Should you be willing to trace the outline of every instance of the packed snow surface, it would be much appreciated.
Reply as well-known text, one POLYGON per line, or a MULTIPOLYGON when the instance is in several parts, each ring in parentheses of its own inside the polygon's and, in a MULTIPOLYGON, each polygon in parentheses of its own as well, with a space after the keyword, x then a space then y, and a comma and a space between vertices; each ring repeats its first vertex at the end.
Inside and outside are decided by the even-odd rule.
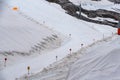
MULTIPOLYGON (((12 51, 12 50, 16 51, 25 52, 29 51, 32 46, 36 44, 44 38, 56 33, 57 32, 63 37, 64 35, 64 40, 60 40, 64 42, 60 43, 60 45, 58 40, 59 47, 58 48, 54 48, 54 50, 48 51, 43 52, 42 54, 38 54, 38 52, 35 52, 34 56, 20 56, 16 54, 13 56, 7 56, 8 59, 6 68, 5 66, 4 68, 4 58, 7 57, 2 54, 0 54, 0 80, 15 80, 15 79, 27 74, 27 66, 31 66, 30 74, 34 74, 41 71, 44 68, 48 66, 56 61, 56 56, 58 56, 58 60, 62 59, 70 53, 69 49, 71 48, 72 49, 71 53, 78 51, 81 47, 82 43, 84 47, 94 42, 94 41, 101 40, 107 37, 112 36, 115 32, 116 34, 116 29, 113 28, 109 26, 96 24, 90 23, 80 20, 77 19, 65 13, 65 11, 61 9, 61 7, 55 4, 52 4, 43 0, 35 0, 37 1, 29 0, 9 0, 4 3, 5 4, 1 3, 3 6, 2 12, 0 15, 0 42, 0 51, 12 51), (14 7, 18 7, 18 11, 15 11, 11 9, 14 7)), ((100 56, 96 56, 96 58, 98 57, 100 56)))
POLYGON ((107 42, 101 45, 98 45, 90 49, 83 57, 73 64, 70 70, 70 74, 69 75, 68 80, 119 80, 120 78, 119 73, 120 75, 120 57, 119 59, 120 53, 119 55, 120 51, 120 44, 119 46, 120 41, 120 37, 118 38, 117 38, 109 42, 107 42))
POLYGON ((37 24, 27 19, 28 18, 30 17, 25 18, 25 15, 22 13, 20 13, 16 11, 12 10, 12 8, 10 8, 6 5, 5 5, 3 10, 0 16, 1 17, 0 20, 0 34, 1 32, 0 37, 0 52, 5 51, 13 51, 28 52, 31 48, 32 47, 37 43, 48 36, 50 36, 55 33, 53 32, 49 29, 46 27, 42 25, 37 24))

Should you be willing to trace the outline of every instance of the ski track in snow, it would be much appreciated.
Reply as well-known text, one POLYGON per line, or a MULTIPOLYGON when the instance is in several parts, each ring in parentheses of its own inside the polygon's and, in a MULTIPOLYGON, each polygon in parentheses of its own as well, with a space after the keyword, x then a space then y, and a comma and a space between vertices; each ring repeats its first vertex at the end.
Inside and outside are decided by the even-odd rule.
POLYGON ((117 70, 119 67, 120 66, 119 61, 120 61, 118 55, 119 57, 119 38, 120 40, 119 36, 118 38, 114 39, 113 40, 101 45, 102 46, 96 46, 98 47, 94 49, 93 47, 93 51, 91 48, 90 52, 89 52, 83 57, 76 62, 73 65, 70 71, 70 74, 67 80, 86 80, 84 79, 91 80, 111 80, 118 79, 118 80, 120 79, 119 76, 119 69, 117 72, 117 70))
MULTIPOLYGON (((71 72, 74 73, 74 71, 71 71, 71 65, 72 65, 83 56, 87 55, 90 49, 90 52, 92 47, 94 49, 95 46, 103 46, 103 43, 106 43, 104 44, 111 42, 112 42, 112 40, 116 39, 116 36, 113 35, 113 36, 106 38, 103 40, 99 40, 91 44, 86 47, 81 48, 80 50, 74 53, 70 54, 69 53, 66 57, 59 61, 57 61, 49 66, 43 69, 40 73, 34 74, 28 75, 30 76, 26 75, 25 75, 19 79, 17 80, 24 80, 28 79, 33 80, 67 80, 69 75, 71 76, 70 74, 71 72)), ((96 60, 92 61, 91 57, 90 59, 87 59, 86 61, 89 61, 89 64, 87 64, 81 67, 80 68, 77 64, 78 68, 78 69, 77 68, 76 66, 75 69, 77 70, 80 69, 84 68, 85 67, 84 66, 88 66, 86 69, 82 69, 86 71, 80 71, 85 74, 81 75, 82 76, 86 74, 87 73, 89 72, 86 70, 87 69, 92 68, 88 65, 95 63, 93 62, 96 62, 96 60)), ((102 58, 96 65, 99 63, 100 63, 101 60, 103 60, 102 58)), ((85 60, 83 62, 80 62, 82 63, 86 62, 85 61, 85 60)), ((111 67, 106 67, 107 69, 111 67)), ((76 80, 79 78, 75 78, 76 80)), ((104 59, 106 57, 105 55, 104 59)), ((94 67, 96 66, 94 65, 93 65, 94 67)), ((79 62, 79 66, 80 64, 79 62)), ((73 74, 72 75, 73 77, 73 74)))
MULTIPOLYGON (((80 56, 83 54, 77 54, 76 51, 77 51, 82 48, 84 53, 84 49, 81 46, 82 43, 84 48, 85 47, 93 43, 96 41, 98 41, 105 38, 106 37, 113 35, 113 33, 116 33, 116 29, 114 29, 108 26, 101 25, 90 23, 76 19, 64 13, 66 12, 59 7, 61 6, 55 6, 57 7, 56 9, 54 4, 50 4, 47 2, 43 0, 35 1, 37 2, 30 0, 23 1, 25 0, 17 0, 19 1, 13 0, 11 0, 6 3, 11 6, 3 11, 6 14, 2 14, 4 20, 1 25, 7 26, 15 24, 14 23, 14 21, 9 24, 5 24, 6 19, 10 20, 12 21, 10 17, 14 18, 14 20, 17 20, 16 17, 19 17, 22 26, 25 25, 23 26, 29 25, 29 26, 33 25, 40 26, 40 25, 51 29, 49 32, 48 28, 47 30, 41 30, 42 26, 41 28, 35 27, 37 28, 36 30, 40 29, 41 31, 45 31, 41 34, 44 36, 43 34, 46 34, 46 36, 50 35, 55 32, 51 32, 51 30, 60 33, 59 35, 66 40, 59 46, 62 46, 50 51, 44 51, 42 55, 37 54, 28 58, 29 57, 25 57, 23 58, 18 55, 16 55, 16 59, 14 56, 12 57, 9 56, 9 61, 6 68, 2 65, 4 64, 3 62, 4 56, 0 57, 0 61, 1 61, 0 65, 2 66, 0 72, 0 80, 13 80, 23 76, 27 78, 27 71, 26 67, 29 66, 31 67, 30 74, 31 75, 33 75, 29 77, 34 79, 34 73, 35 74, 36 73, 39 75, 35 75, 36 77, 35 79, 39 79, 40 78, 44 80, 57 80, 55 79, 62 80, 66 80, 67 73, 69 69, 68 68, 74 61, 74 58, 76 61, 76 57, 78 58, 80 56), (20 9, 20 13, 19 11, 17 12, 14 11, 12 12, 11 8, 17 5, 20 9), (66 55, 75 55, 75 56, 72 56, 73 61, 71 61, 69 62, 69 57, 72 58, 69 56, 66 55), (72 53, 74 53, 75 54, 70 54, 69 49, 72 48, 72 53), (64 59, 68 59, 64 61, 63 57, 67 56, 68 58, 66 58, 64 59), (56 56, 58 56, 57 63, 56 60, 56 56), (39 71, 44 71, 39 74, 38 72, 41 72, 39 71), (36 7, 34 7, 30 6, 32 5, 36 7), (62 61, 61 59, 63 59, 63 62, 62 64, 62 61), (55 64, 52 65, 52 62, 53 63, 55 64), (49 68, 50 63, 51 65, 49 68), (25 21, 26 25, 24 23, 25 21), (40 10, 42 11, 37 11, 40 10), (42 17, 37 17, 40 16, 42 17), (24 21, 23 19, 24 16, 24 21), (43 73, 45 74, 40 74, 43 73), (41 2, 41 6, 40 4, 41 2), (32 9, 32 13, 31 11, 32 9), (9 12, 9 16, 8 14, 9 12), (53 17, 54 15, 54 19, 53 17), (99 25, 99 29, 98 27, 99 25), (71 37, 70 35, 71 33, 71 37), (66 61, 68 61, 68 63, 67 62, 66 61), (65 63, 67 64, 63 64, 65 63), (61 74, 62 72, 62 76, 61 74)), ((8 32, 5 32, 8 37, 6 41, 12 40, 14 39, 9 36, 12 34, 8 34, 8 32)), ((34 40, 28 42, 32 42, 34 41, 36 43, 35 39, 36 38, 39 40, 43 39, 41 38, 36 37, 34 39, 32 36, 33 39, 30 40, 34 40)), ((15 50, 20 50, 19 47, 14 47, 14 51, 15 50)), ((17 44, 23 42, 17 42, 20 40, 15 40, 17 44)), ((26 52, 26 49, 21 47, 21 51, 25 49, 26 52)), ((19 25, 19 24, 20 23, 16 23, 14 26, 19 25)), ((22 27, 26 30, 28 30, 28 28, 24 27, 22 27)), ((13 48, 12 44, 11 42, 10 48, 13 48)), ((32 30, 33 30, 31 26, 31 32, 33 32, 32 30)), ((8 27, 8 29, 6 28, 9 32, 10 31, 8 27)), ((15 35, 13 36, 18 36, 14 34, 16 33, 12 33, 15 35)), ((23 44, 22 46, 26 45, 27 44, 23 44)), ((8 48, 4 48, 2 50, 6 49, 8 48)), ((59 44, 59 40, 57 43, 59 44)), ((27 46, 27 50, 29 50, 27 46)), ((14 30, 14 28, 11 29, 14 30)), ((4 47, 2 46, 0 46, 0 47, 4 47)), ((18 30, 19 32, 19 27, 18 30)))

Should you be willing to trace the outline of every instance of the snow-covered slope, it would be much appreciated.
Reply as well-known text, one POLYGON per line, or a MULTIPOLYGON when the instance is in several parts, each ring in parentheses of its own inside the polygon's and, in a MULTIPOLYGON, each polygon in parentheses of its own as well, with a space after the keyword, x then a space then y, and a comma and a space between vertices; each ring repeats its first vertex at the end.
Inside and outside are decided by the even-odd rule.
POLYGON ((72 2, 77 5, 80 5, 81 3, 81 5, 84 9, 91 10, 101 9, 110 10, 118 12, 120 12, 119 9, 120 11, 120 6, 119 8, 120 4, 115 4, 107 0, 96 1, 88 0, 69 0, 72 2))
POLYGON ((83 4, 81 3, 86 4, 88 3, 92 5, 92 4, 95 5, 99 5, 96 7, 102 6, 100 5, 104 6, 102 5, 106 6, 107 5, 113 4, 113 3, 107 0, 93 1, 95 0, 69 0, 72 2, 77 5, 81 4, 79 3, 83 4))
POLYGON ((107 42, 101 45, 98 45, 92 48, 87 52, 89 53, 87 53, 76 62, 75 63, 70 70, 70 72, 69 76, 67 80, 117 80, 115 79, 119 80, 120 78, 119 73, 120 75, 120 57, 119 59, 120 53, 119 55, 120 49, 120 44, 119 46, 120 41, 120 37, 118 38, 117 38, 109 42, 107 42))
POLYGON ((0 67, 2 67, 0 70, 0 78, 4 78, 1 80, 14 80, 14 79, 24 75, 28 73, 27 72, 26 67, 29 66, 31 67, 30 75, 31 73, 33 74, 39 72, 46 67, 56 61, 56 56, 58 56, 58 60, 59 60, 70 54, 69 49, 71 48, 73 53, 74 52, 78 51, 81 47, 82 43, 84 47, 94 42, 95 41, 100 40, 106 37, 111 36, 115 33, 116 33, 116 29, 113 28, 109 26, 101 25, 90 23, 80 20, 77 19, 65 13, 65 11, 61 9, 61 7, 55 4, 53 4, 49 3, 44 0, 35 0, 37 1, 29 0, 8 0, 5 5, 4 3, 5 10, 4 8, 3 14, 0 15, 2 17, 0 20, 1 20, 0 25, 2 26, 0 29, 0 36, 1 40, 0 44, 1 51, 7 51, 11 50, 20 51, 25 51, 27 52, 30 48, 32 46, 36 44, 44 38, 52 35, 58 32, 63 38, 64 35, 65 39, 63 43, 59 42, 64 40, 58 39, 57 38, 56 43, 60 46, 51 51, 46 51, 42 53, 44 54, 39 55, 37 54, 33 57, 27 57, 25 56, 21 58, 18 57, 18 55, 12 56, 12 57, 8 55, 9 59, 6 67, 3 66, 4 63, 3 60, 5 56, 0 57, 0 61, 1 61, 0 67), (18 11, 13 11, 12 8, 17 6, 18 7, 18 11))
POLYGON ((4 5, 4 10, 3 10, 1 15, 0 16, 1 17, 0 20, 0 27, 1 25, 0 30, 0 52, 9 51, 7 52, 12 51, 25 52, 29 52, 32 48, 33 47, 38 43, 39 43, 43 40, 42 39, 50 36, 55 35, 55 32, 49 29, 46 26, 42 25, 38 24, 40 23, 36 23, 29 18, 31 17, 28 17, 22 13, 21 13, 17 11, 11 10, 13 9, 6 6, 8 5, 4 5))

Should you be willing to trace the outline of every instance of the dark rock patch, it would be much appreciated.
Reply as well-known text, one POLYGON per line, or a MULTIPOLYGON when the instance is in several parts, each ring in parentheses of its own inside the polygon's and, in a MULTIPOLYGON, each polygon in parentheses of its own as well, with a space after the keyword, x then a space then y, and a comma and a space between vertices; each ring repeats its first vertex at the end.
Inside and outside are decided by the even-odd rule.
MULTIPOLYGON (((45 1, 52 2, 58 4, 65 10, 66 10, 66 13, 72 16, 82 20, 95 23, 100 24, 108 25, 113 27, 117 27, 115 26, 119 23, 116 23, 116 21, 120 21, 120 13, 114 12, 115 11, 110 11, 102 9, 94 10, 87 10, 81 7, 74 4, 68 0, 47 0, 45 1), (96 18, 97 17, 106 18, 110 18, 115 20, 115 22, 106 20, 104 21, 94 20, 89 18, 96 18), (82 15, 81 14, 82 13, 86 15, 88 16, 86 17, 82 15), (79 13, 79 14, 77 13, 78 11, 79 13)), ((96 1, 101 1, 99 0, 93 0, 96 1)))

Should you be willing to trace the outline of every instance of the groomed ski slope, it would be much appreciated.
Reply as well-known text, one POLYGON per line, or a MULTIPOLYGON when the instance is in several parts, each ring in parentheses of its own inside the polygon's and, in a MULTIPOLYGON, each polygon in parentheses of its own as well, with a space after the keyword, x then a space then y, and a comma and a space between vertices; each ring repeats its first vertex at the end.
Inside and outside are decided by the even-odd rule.
POLYGON ((90 49, 87 53, 71 66, 71 69, 69 71, 69 75, 67 80, 119 80, 120 78, 119 73, 120 75, 120 53, 119 55, 120 51, 120 37, 117 36, 116 38, 111 41, 105 43, 100 45, 96 45, 90 49))
MULTIPOLYGON (((67 14, 65 14, 65 11, 60 8, 60 6, 49 3, 43 0, 39 0, 35 1, 31 0, 10 0, 6 2, 6 3, 11 7, 4 10, 4 11, 8 12, 6 14, 2 14, 3 18, 4 16, 5 21, 9 20, 11 16, 5 17, 7 15, 14 15, 12 14, 18 15, 14 18, 20 17, 18 18, 21 18, 23 17, 16 12, 11 13, 12 10, 9 10, 15 6, 19 7, 19 11, 31 17, 35 20, 51 29, 55 31, 60 33, 68 38, 67 41, 63 41, 65 42, 60 45, 62 46, 52 51, 47 52, 43 52, 46 54, 39 55, 38 54, 36 58, 35 55, 33 58, 27 57, 22 58, 22 61, 21 59, 17 59, 18 57, 18 56, 10 58, 7 67, 6 67, 1 70, 0 71, 0 78, 3 80, 15 80, 15 78, 18 78, 22 76, 27 73, 26 67, 30 65, 31 69, 30 73, 34 74, 35 73, 39 72, 45 67, 46 67, 56 61, 55 57, 57 54, 59 60, 63 58, 70 53, 69 50, 71 48, 73 53, 74 52, 78 51, 81 47, 81 44, 83 44, 83 46, 86 46, 94 42, 94 40, 100 40, 104 38, 112 35, 112 33, 116 33, 116 29, 113 28, 109 26, 94 24, 82 21, 72 17, 67 14), (13 61, 15 58, 16 62, 13 61), (71 34, 71 36, 68 35, 71 34)), ((47 30, 42 30, 45 32, 41 35, 47 34, 50 32, 47 30)), ((28 20, 24 20, 22 19, 23 23, 25 23, 30 21, 28 20)), ((6 46, 8 43, 8 39, 11 39, 8 37, 5 42, 6 42, 6 46)), ((25 25, 24 27, 27 31, 29 28, 27 29, 25 25)), ((18 48, 16 47, 12 46, 13 49, 18 48)), ((2 25, 5 25, 4 20, 2 25)), ((7 29, 8 33, 10 30, 11 29, 7 29)), ((32 39, 34 40, 29 42, 32 42, 37 39, 32 39)), ((21 23, 17 23, 16 25, 20 24, 21 25, 21 23)), ((10 24, 10 26, 13 26, 13 24, 10 24)), ((5 48, 4 46, 4 50, 8 50, 5 48)), ((3 58, 4 60, 4 57, 0 58, 2 59, 3 58)), ((27 34, 26 32, 25 30, 25 34, 27 34)), ((6 37, 8 36, 4 36, 2 37, 6 37)), ((23 41, 23 43, 27 43, 25 42, 23 41)), ((31 24, 35 25, 34 23, 31 24)), ((3 38, 0 39, 1 41, 3 38)), ((34 31, 34 29, 31 30, 34 31)), ((3 34, 3 32, 0 33, 3 34)), ((9 36, 11 34, 10 32, 9 36)), ((11 43, 10 47, 12 45, 11 43)), ((15 50, 20 50, 18 49, 17 49, 15 50)), ((17 37, 16 34, 15 36, 17 37)), ((15 45, 17 44, 16 42, 15 45)), ((5 4, 4 6, 6 6, 5 4)), ((2 46, 1 44, 0 46, 2 46)), ((41 28, 40 29, 41 31, 41 28)), ((36 33, 36 30, 35 31, 36 33)), ((2 42, 1 43, 2 45, 2 42)))
POLYGON ((31 21, 26 18, 23 17, 22 14, 21 14, 16 11, 12 10, 12 8, 8 8, 6 4, 4 7, 4 10, 0 16, 1 17, 0 20, 0 34, 1 32, 0 37, 0 41, 1 39, 0 43, 1 47, 0 45, 0 52, 5 51, 15 51, 24 52, 28 52, 31 48, 32 47, 37 43, 40 43, 38 42, 43 40, 41 39, 48 37, 46 36, 51 36, 52 34, 56 34, 53 31, 42 25, 37 24, 31 21), (45 31, 47 32, 44 32, 45 31))

